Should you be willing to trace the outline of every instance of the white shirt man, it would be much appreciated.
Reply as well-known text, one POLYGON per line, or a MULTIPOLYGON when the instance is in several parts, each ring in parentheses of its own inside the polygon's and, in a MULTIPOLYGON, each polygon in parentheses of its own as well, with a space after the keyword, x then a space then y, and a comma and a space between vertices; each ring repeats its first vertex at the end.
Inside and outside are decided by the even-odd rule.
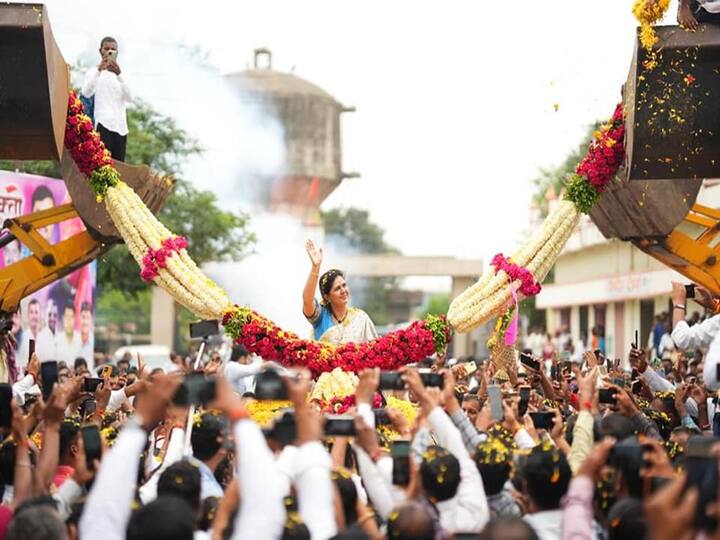
POLYGON ((58 311, 54 301, 48 299, 47 308, 47 325, 39 332, 36 346, 38 355, 41 362, 52 360, 59 360, 60 350, 60 334, 58 326, 58 311))
POLYGON ((81 91, 82 95, 87 98, 94 97, 94 123, 106 147, 110 152, 113 158, 123 161, 125 157, 126 138, 128 133, 126 107, 132 99, 128 86, 120 75, 121 71, 116 61, 117 55, 117 42, 112 38, 106 37, 101 41, 100 52, 102 59, 101 63, 87 72, 81 91))

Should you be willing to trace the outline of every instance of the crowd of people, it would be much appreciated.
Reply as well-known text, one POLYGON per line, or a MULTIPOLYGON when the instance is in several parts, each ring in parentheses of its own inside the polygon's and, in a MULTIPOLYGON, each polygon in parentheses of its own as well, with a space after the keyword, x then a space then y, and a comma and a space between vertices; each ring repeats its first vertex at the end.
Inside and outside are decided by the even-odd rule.
MULTIPOLYGON (((4 488, 0 512, 0 538, 23 539, 320 539, 341 538, 440 539, 669 539, 718 535, 718 461, 720 454, 720 409, 716 409, 720 352, 720 314, 689 326, 685 286, 673 284, 673 340, 677 351, 709 351, 702 360, 679 354, 667 359, 656 358, 652 348, 633 348, 627 359, 612 360, 591 349, 579 359, 522 352, 519 360, 502 364, 495 359, 447 359, 442 355, 402 368, 397 375, 369 368, 358 373, 351 400, 342 395, 343 410, 331 409, 313 391, 324 382, 313 381, 307 371, 269 364, 236 345, 227 359, 217 349, 196 360, 173 355, 173 370, 149 369, 140 358, 123 357, 114 365, 58 364, 58 381, 49 387, 44 380, 43 359, 36 353, 11 387, 13 398, 0 449, 0 483, 4 488), (89 449, 84 429, 96 427, 103 444, 89 449), (269 422, 261 426, 254 412, 264 407, 273 411, 269 422)), ((372 337, 375 328, 364 313, 348 306, 349 290, 341 270, 320 273, 322 252, 309 242, 307 248, 312 264, 303 296, 303 310, 318 338, 341 342, 347 332, 372 337), (321 302, 313 299, 315 287, 320 288, 321 302)), ((694 287, 695 302, 717 314, 720 302, 701 287, 694 287)))

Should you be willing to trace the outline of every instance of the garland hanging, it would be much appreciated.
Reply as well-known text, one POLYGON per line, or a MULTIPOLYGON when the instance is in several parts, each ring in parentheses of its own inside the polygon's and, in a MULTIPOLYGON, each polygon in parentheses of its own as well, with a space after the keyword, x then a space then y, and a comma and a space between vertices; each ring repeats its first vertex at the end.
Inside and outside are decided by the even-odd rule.
POLYGON ((445 318, 430 315, 425 320, 412 323, 409 327, 364 344, 349 343, 340 347, 313 340, 304 340, 292 333, 283 331, 268 319, 249 309, 232 305, 222 289, 200 271, 187 252, 187 239, 173 235, 149 210, 133 190, 120 180, 109 154, 75 93, 71 92, 69 98, 65 143, 80 170, 89 178, 89 184, 100 201, 104 199, 108 212, 141 269, 141 278, 163 288, 176 300, 200 317, 223 320, 227 332, 234 340, 265 359, 277 361, 287 366, 307 366, 315 376, 339 367, 346 371, 356 372, 367 367, 380 367, 384 369, 396 369, 408 363, 417 362, 437 352, 444 352, 451 338, 452 332, 445 318))
POLYGON ((625 133, 623 107, 620 103, 616 108, 611 120, 596 133, 586 155, 578 165, 575 173, 567 179, 567 189, 563 198, 529 239, 511 258, 511 264, 503 257, 493 259, 493 269, 485 273, 478 282, 461 293, 450 305, 447 319, 456 331, 467 332, 504 313, 513 301, 511 288, 517 282, 525 291, 519 291, 524 297, 539 293, 539 285, 553 266, 562 249, 575 228, 581 213, 587 213, 598 200, 601 192, 606 189, 625 157, 624 140, 625 133), (529 283, 530 278, 537 284, 537 288, 529 283))
POLYGON ((363 344, 348 343, 337 347, 321 341, 300 339, 296 334, 282 330, 271 321, 249 308, 237 306, 225 313, 222 322, 227 333, 237 342, 264 359, 278 362, 286 366, 298 366, 307 367, 315 377, 338 367, 345 371, 356 372, 369 367, 378 367, 384 370, 395 370, 406 364, 420 361, 437 352, 444 352, 437 345, 445 346, 451 338, 451 330, 444 317, 428 316, 425 320, 412 322, 409 327, 392 332, 375 340, 363 344))
MULTIPOLYGON (((289 365, 307 366, 316 375, 339 367, 353 372, 371 366, 393 369, 445 350, 454 330, 466 332, 507 311, 514 299, 512 289, 517 281, 520 295, 531 296, 538 293, 542 282, 577 224, 580 214, 589 212, 611 180, 624 158, 624 122, 622 105, 618 105, 610 122, 599 131, 575 173, 567 178, 565 195, 523 247, 509 259, 499 254, 493 261, 493 268, 452 302, 447 318, 431 316, 377 340, 360 345, 351 343, 338 347, 312 340, 302 340, 292 333, 283 331, 270 321, 248 308, 232 306, 224 291, 202 273, 186 251, 187 243, 169 248, 166 243, 174 237, 149 210, 133 190, 121 181, 110 156, 75 93, 71 91, 64 143, 100 201, 105 200, 107 210, 133 256, 143 270, 142 277, 161 287, 198 316, 205 318, 222 318, 231 337, 262 357, 289 365)), ((643 25, 651 25, 663 16, 669 0, 637 0, 633 11, 643 25)), ((650 32, 643 28, 643 46, 648 46, 650 32)))

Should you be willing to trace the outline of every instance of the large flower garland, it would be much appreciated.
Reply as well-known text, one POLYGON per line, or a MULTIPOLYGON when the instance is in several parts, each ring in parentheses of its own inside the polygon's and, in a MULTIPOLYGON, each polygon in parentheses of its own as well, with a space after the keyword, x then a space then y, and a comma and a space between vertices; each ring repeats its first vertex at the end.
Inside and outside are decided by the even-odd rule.
POLYGON ((447 344, 451 338, 451 330, 444 317, 428 316, 425 320, 412 322, 409 327, 392 332, 375 340, 363 344, 348 343, 338 347, 321 341, 300 339, 296 334, 282 330, 271 321, 249 308, 237 306, 225 313, 222 321, 226 331, 237 342, 266 360, 276 361, 284 365, 306 367, 316 376, 339 367, 345 371, 356 372, 369 367, 379 367, 384 370, 394 370, 406 364, 420 361, 442 349, 437 349, 437 344, 447 344))
POLYGON ((173 255, 188 247, 188 243, 185 237, 174 236, 163 239, 160 248, 156 249, 148 247, 145 255, 142 260, 142 268, 140 274, 141 278, 146 282, 150 282, 159 276, 159 270, 167 267, 167 259, 173 255))
POLYGON ((84 114, 82 105, 74 92, 70 94, 65 142, 81 171, 89 177, 91 187, 99 198, 105 198, 106 208, 136 261, 142 269, 141 276, 165 289, 175 299, 200 317, 222 319, 228 333, 238 342, 267 360, 274 360, 289 366, 307 366, 316 376, 337 367, 353 372, 369 367, 379 366, 385 369, 396 369, 405 364, 419 361, 435 353, 444 351, 453 334, 444 317, 429 316, 423 321, 416 321, 408 327, 368 343, 360 344, 350 343, 338 348, 313 340, 303 340, 294 334, 282 330, 266 318, 247 308, 233 307, 220 287, 204 275, 187 254, 187 240, 175 236, 159 222, 133 190, 120 180, 108 153, 88 117, 84 114))
POLYGON ((568 178, 564 199, 550 212, 543 224, 511 258, 514 268, 501 264, 484 274, 477 283, 463 292, 450 305, 448 320, 456 331, 467 332, 504 313, 513 302, 513 292, 510 288, 520 274, 514 267, 521 267, 540 284, 551 268, 574 229, 581 213, 587 213, 599 198, 600 194, 607 186, 624 159, 624 119, 622 105, 618 105, 611 120, 597 134, 586 155, 576 169, 576 173, 568 178))
POLYGON ((567 187, 564 198, 574 203, 580 212, 587 213, 599 199, 600 195, 606 188, 624 159, 625 155, 624 138, 625 134, 624 111, 622 104, 618 104, 611 120, 594 133, 594 138, 589 147, 587 154, 577 167, 575 173, 570 175, 567 181, 567 187))
POLYGON ((89 184, 96 194, 99 203, 110 187, 117 185, 119 181, 119 175, 113 164, 109 151, 105 147, 98 132, 94 128, 92 121, 84 112, 83 106, 75 92, 70 92, 64 139, 64 143, 80 171, 88 177, 89 184))
POLYGON ((541 291, 541 285, 535 279, 530 271, 525 268, 513 263, 510 259, 508 259, 501 254, 497 254, 492 259, 491 264, 497 271, 501 270, 507 273, 511 281, 520 281, 519 292, 526 297, 535 296, 541 291))

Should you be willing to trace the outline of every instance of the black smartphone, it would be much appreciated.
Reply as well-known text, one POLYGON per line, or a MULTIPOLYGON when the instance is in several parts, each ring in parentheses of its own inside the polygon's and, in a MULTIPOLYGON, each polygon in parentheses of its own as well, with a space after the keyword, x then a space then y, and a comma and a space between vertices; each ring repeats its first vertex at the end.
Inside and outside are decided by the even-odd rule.
POLYGON ((99 428, 93 424, 81 426, 81 431, 86 459, 87 466, 89 470, 94 470, 94 461, 100 459, 101 455, 102 446, 99 428))
POLYGON ((524 365, 534 370, 539 371, 541 370, 540 362, 534 358, 530 354, 524 353, 520 353, 520 362, 524 365))
POLYGON ((554 425, 554 412, 541 411, 543 412, 532 412, 528 413, 532 420, 535 428, 538 429, 551 430, 554 425))
POLYGON ((639 332, 636 328, 634 336, 634 341, 632 345, 632 348, 637 350, 639 347, 639 332))
POLYGON ((356 433, 353 416, 349 415, 327 415, 324 427, 324 432, 326 436, 354 436, 356 433))
POLYGON ((216 379, 213 377, 206 377, 204 373, 200 372, 195 372, 187 374, 173 397, 173 403, 180 406, 203 405, 208 403, 214 400, 216 393, 216 379))
POLYGON ((696 528, 707 531, 716 529, 716 519, 705 512, 708 504, 716 500, 718 489, 718 459, 712 455, 712 447, 720 441, 719 437, 701 436, 691 436, 687 441, 685 456, 685 469, 687 473, 686 488, 697 487, 699 494, 699 500, 696 506, 696 511, 694 523, 696 528))
POLYGON ((220 334, 218 320, 203 320, 197 322, 189 323, 190 339, 201 339, 220 334))
POLYGON ((614 405, 617 403, 616 390, 614 389, 610 389, 603 388, 599 390, 599 403, 609 404, 614 405))
POLYGON ((81 405, 81 416, 84 418, 88 417, 94 414, 96 410, 97 406, 96 400, 91 397, 83 401, 81 405))
POLYGON ((53 386, 58 380, 58 370, 57 361, 52 360, 43 362, 40 365, 40 371, 42 390, 42 395, 44 400, 47 401, 52 392, 53 386))
POLYGON ((420 375, 422 382, 425 387, 442 387, 444 383, 444 375, 441 373, 425 372, 421 372, 420 375))
POLYGON ((378 388, 381 390, 401 390, 405 388, 405 384, 401 377, 400 373, 396 371, 385 371, 380 373, 379 384, 378 388))
POLYGON ((393 485, 406 486, 410 483, 410 465, 409 461, 410 443, 409 441, 395 441, 391 443, 391 455, 393 464, 392 473, 392 481, 393 485))
POLYGON ((387 413, 387 410, 383 408, 374 408, 373 412, 375 419, 375 426, 387 425, 391 425, 391 421, 387 413))
POLYGON ((11 384, 3 383, 0 386, 0 427, 5 428, 10 428, 12 421, 12 414, 11 401, 13 396, 11 384))
POLYGON ((33 355, 35 352, 35 343, 36 345, 35 339, 29 339, 28 358, 28 364, 31 359, 33 355))
POLYGON ((94 378, 88 377, 84 379, 83 391, 86 392, 94 393, 98 387, 104 380, 100 378, 94 378))
POLYGON ((518 412, 520 417, 524 417, 527 412, 528 407, 531 393, 531 388, 528 386, 519 386, 519 394, 520 400, 518 404, 518 412))
POLYGON ((570 373, 572 372, 573 365, 573 361, 569 360, 567 360, 562 362, 562 368, 563 372, 570 373))
POLYGON ((612 379, 612 384, 613 384, 619 387, 624 388, 626 385, 625 380, 622 378, 615 377, 613 378, 612 379))
POLYGON ((275 369, 267 369, 256 376, 255 397, 259 400, 288 400, 287 388, 281 375, 275 369))
POLYGON ((695 285, 693 284, 688 284, 690 285, 685 285, 686 298, 689 299, 694 299, 695 297, 695 285))
POLYGON ((719 381, 720 381, 720 364, 719 362, 716 366, 716 380, 719 381))
POLYGON ((632 394, 636 395, 640 395, 642 390, 642 384, 640 380, 636 380, 632 382, 631 389, 632 394))

